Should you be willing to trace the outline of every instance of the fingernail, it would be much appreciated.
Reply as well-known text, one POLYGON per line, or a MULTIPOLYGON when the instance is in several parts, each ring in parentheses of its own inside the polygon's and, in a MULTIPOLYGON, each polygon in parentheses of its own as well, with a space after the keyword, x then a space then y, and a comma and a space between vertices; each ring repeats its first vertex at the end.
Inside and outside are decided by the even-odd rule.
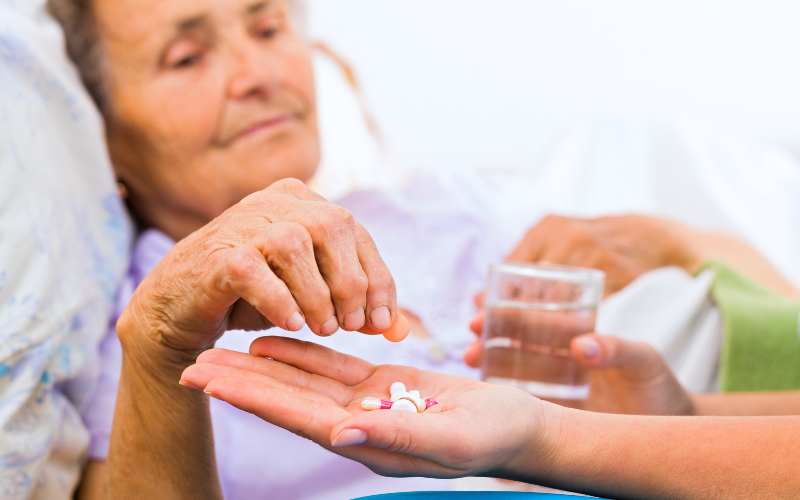
POLYGON ((367 435, 364 431, 357 429, 345 429, 338 434, 334 439, 332 443, 332 447, 343 447, 361 445, 367 443, 367 435))
POLYGON ((332 317, 322 325, 320 333, 325 336, 329 336, 334 334, 338 330, 339 326, 338 321, 336 317, 332 317))
POLYGON ((303 316, 299 312, 295 312, 290 318, 287 323, 287 330, 292 331, 297 331, 301 329, 305 324, 305 320, 303 316))
POLYGON ((590 338, 580 338, 575 341, 584 357, 588 359, 596 359, 600 354, 600 347, 598 343, 594 340, 590 338))
POLYGON ((355 331, 363 328, 365 323, 366 319, 365 313, 363 309, 359 309, 352 312, 345 316, 344 325, 345 330, 351 331, 355 331))
POLYGON ((388 307, 384 306, 375 309, 371 312, 370 317, 371 322, 373 327, 380 330, 385 330, 391 328, 391 314, 388 307))

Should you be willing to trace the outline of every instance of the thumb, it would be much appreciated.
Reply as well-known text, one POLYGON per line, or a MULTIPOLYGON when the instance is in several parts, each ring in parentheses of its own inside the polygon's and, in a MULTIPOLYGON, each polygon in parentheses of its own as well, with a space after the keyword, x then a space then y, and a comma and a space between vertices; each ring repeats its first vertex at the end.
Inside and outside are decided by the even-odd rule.
POLYGON ((571 342, 571 352, 574 359, 583 366, 590 369, 618 369, 635 378, 648 378, 662 373, 666 368, 666 363, 658 352, 649 343, 625 340, 617 337, 593 334, 578 336, 571 342))
POLYGON ((335 449, 350 446, 364 446, 382 449, 390 452, 438 461, 442 459, 442 449, 448 441, 445 436, 449 434, 435 414, 422 415, 395 411, 377 411, 360 413, 336 425, 331 432, 331 444, 335 449))

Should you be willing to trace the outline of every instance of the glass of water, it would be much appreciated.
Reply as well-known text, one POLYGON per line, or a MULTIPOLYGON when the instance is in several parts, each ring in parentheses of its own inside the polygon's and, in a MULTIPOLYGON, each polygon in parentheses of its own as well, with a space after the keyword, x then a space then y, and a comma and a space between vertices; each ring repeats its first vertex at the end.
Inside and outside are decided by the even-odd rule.
POLYGON ((560 404, 577 407, 588 397, 589 389, 588 373, 573 360, 570 354, 570 343, 574 337, 594 331, 597 307, 603 295, 605 273, 596 270, 558 266, 539 266, 516 264, 501 264, 491 267, 485 303, 486 315, 483 332, 482 378, 488 382, 515 385, 538 397, 560 404))

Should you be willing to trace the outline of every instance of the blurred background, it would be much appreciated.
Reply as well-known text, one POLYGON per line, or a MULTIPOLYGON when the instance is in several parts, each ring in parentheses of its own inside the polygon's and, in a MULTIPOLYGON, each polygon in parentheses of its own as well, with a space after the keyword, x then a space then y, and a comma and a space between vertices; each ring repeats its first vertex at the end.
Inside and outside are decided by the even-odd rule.
MULTIPOLYGON (((379 127, 383 142, 377 147, 345 122, 323 124, 326 151, 347 150, 328 155, 360 174, 382 177, 410 169, 472 169, 491 177, 499 174, 521 176, 519 197, 533 197, 547 210, 582 215, 636 210, 681 218, 696 225, 733 231, 756 245, 800 284, 800 68, 798 64, 800 3, 789 1, 688 1, 492 0, 383 0, 309 0, 310 31, 346 59, 360 79, 363 100, 379 127), (372 154, 383 154, 388 170, 375 170, 372 154)), ((322 107, 346 107, 353 98, 335 90, 322 71, 319 80, 322 107)))

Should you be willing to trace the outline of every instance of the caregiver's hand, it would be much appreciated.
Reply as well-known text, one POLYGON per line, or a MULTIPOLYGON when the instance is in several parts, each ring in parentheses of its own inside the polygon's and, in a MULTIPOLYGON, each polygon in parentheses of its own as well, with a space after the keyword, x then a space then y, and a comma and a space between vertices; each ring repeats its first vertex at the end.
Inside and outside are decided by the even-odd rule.
POLYGON ((642 274, 660 267, 677 266, 693 274, 702 264, 702 255, 695 245, 697 238, 691 228, 676 221, 641 215, 608 216, 591 219, 583 219, 551 215, 545 217, 526 234, 506 260, 514 262, 559 264, 600 269, 606 273, 606 292, 611 293, 619 291, 642 274))
POLYGON ((553 417, 561 411, 558 407, 538 400, 519 390, 400 366, 374 366, 360 359, 345 355, 316 344, 280 337, 266 337, 256 340, 251 347, 251 355, 216 349, 205 352, 183 374, 181 383, 200 390, 315 442, 338 453, 366 464, 375 472, 386 475, 448 477, 490 473, 499 474, 514 461, 522 448, 537 449, 543 466, 553 451, 550 444, 557 430, 551 429, 553 417), (368 412, 360 408, 360 401, 367 396, 387 397, 390 383, 399 381, 440 403, 421 414, 381 410, 368 412))
POLYGON ((331 335, 340 327, 350 331, 383 332, 394 340, 400 340, 405 332, 397 310, 394 283, 371 238, 346 210, 327 202, 297 180, 284 180, 248 197, 199 230, 178 243, 174 249, 143 281, 118 323, 118 332, 124 347, 148 345, 193 359, 197 353, 210 347, 228 329, 261 329, 278 326, 294 332, 306 323, 318 335, 331 335))
MULTIPOLYGON (((695 401, 676 378, 660 354, 647 343, 630 341, 610 336, 591 334, 574 338, 569 348, 573 359, 590 371, 590 392, 588 400, 581 407, 587 410, 603 412, 648 415, 692 415, 696 413, 695 401)), ((477 339, 466 351, 464 357, 467 364, 474 367, 480 366, 482 351, 481 342, 477 339)), ((479 338, 483 320, 480 315, 470 326, 473 331, 479 338)))

